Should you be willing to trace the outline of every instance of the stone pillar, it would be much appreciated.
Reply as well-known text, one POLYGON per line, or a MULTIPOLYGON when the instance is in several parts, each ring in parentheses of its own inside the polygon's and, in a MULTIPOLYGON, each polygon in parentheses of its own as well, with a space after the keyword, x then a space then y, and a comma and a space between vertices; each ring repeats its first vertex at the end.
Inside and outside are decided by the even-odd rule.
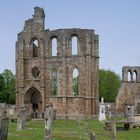
MULTIPOLYGON (((39 110, 39 113, 43 112, 42 113, 44 112, 45 100, 44 102, 45 97, 44 92, 45 94, 45 75, 44 77, 45 73, 45 58, 44 60, 45 56, 45 53, 44 55, 45 49, 44 45, 45 47, 45 42, 43 38, 41 38, 40 43, 40 53, 41 59, 40 57, 41 60, 40 65, 41 71, 40 69, 41 73, 40 81, 41 83, 41 94, 40 92, 41 96, 40 107, 38 108, 42 108, 39 110)), ((40 114, 39 118, 43 118, 43 113, 42 115, 40 114)))
POLYGON ((0 123, 0 140, 7 140, 8 132, 9 118, 6 117, 6 111, 4 108, 4 112, 1 114, 0 123))
POLYGON ((21 130, 25 129, 25 118, 26 120, 25 111, 25 107, 21 107, 19 111, 19 113, 17 125, 17 130, 21 130))
POLYGON ((115 140, 116 140, 116 123, 113 119, 113 121, 111 121, 111 129, 112 139, 115 140))

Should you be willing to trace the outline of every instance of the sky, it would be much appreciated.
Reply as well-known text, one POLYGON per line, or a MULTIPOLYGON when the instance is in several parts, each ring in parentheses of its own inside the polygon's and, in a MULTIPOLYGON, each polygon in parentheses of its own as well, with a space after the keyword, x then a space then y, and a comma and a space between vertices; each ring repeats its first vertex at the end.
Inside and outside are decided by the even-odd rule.
POLYGON ((95 33, 99 35, 99 51, 100 59, 99 63, 100 69, 112 70, 113 71, 120 75, 122 74, 122 66, 140 66, 140 0, 10 0, 1 0, 0 7, 0 69, 0 73, 7 69, 8 69, 15 73, 15 44, 17 40, 17 34, 23 30, 24 23, 26 19, 32 18, 34 11, 34 7, 38 6, 44 8, 46 17, 45 20, 45 28, 50 30, 66 28, 73 28, 94 29, 95 33))

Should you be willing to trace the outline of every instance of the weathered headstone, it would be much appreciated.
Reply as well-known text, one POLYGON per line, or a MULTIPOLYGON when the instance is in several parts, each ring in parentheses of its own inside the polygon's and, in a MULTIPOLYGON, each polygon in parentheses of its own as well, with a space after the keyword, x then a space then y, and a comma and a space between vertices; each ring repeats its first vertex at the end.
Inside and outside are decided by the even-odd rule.
POLYGON ((26 116, 25 111, 26 111, 24 106, 20 108, 18 118, 17 126, 17 130, 21 130, 25 129, 25 124, 26 116))
POLYGON ((46 104, 46 109, 44 114, 45 124, 45 140, 51 140, 51 126, 54 119, 54 110, 53 105, 51 102, 50 104, 46 104))
POLYGON ((45 139, 43 140, 51 140, 51 131, 46 128, 45 129, 45 139))
POLYGON ((6 117, 6 108, 5 103, 3 106, 2 104, 2 109, 1 107, 2 111, 0 119, 0 140, 7 140, 8 133, 8 129, 9 121, 8 117, 6 117))
POLYGON ((103 96, 101 99, 101 102, 99 106, 99 118, 98 116, 99 121, 105 121, 106 119, 105 110, 105 106, 103 96))
POLYGON ((140 114, 140 103, 138 101, 137 105, 136 110, 137 108, 137 114, 140 114))
POLYGON ((132 104, 130 107, 130 121, 132 121, 133 123, 134 119, 134 106, 132 104))
POLYGON ((96 137, 94 132, 93 131, 90 135, 90 140, 96 140, 96 137))

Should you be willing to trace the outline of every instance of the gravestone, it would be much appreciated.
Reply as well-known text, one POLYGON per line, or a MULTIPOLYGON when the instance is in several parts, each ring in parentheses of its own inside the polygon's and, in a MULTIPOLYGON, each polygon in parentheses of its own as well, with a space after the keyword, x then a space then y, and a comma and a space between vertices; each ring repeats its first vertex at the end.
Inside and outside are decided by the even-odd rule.
POLYGON ((131 105, 130 108, 130 121, 134 122, 134 105, 131 105))
POLYGON ((138 101, 137 105, 136 110, 137 108, 137 114, 140 114, 140 103, 138 101))
POLYGON ((101 99, 101 102, 99 106, 99 118, 98 116, 99 121, 105 121, 106 119, 105 110, 105 106, 103 96, 101 99))
POLYGON ((17 130, 21 130, 25 129, 25 124, 26 116, 25 111, 26 111, 24 106, 22 106, 19 111, 18 119, 17 126, 17 130))
POLYGON ((46 104, 46 107, 44 115, 45 123, 45 140, 51 140, 51 126, 54 120, 54 116, 57 115, 53 113, 56 113, 55 108, 54 110, 53 105, 50 101, 50 104, 46 104))
POLYGON ((8 118, 6 115, 6 107, 4 103, 1 107, 1 111, 0 124, 0 140, 7 140, 8 132, 9 119, 8 118))
POLYGON ((134 120, 134 113, 135 115, 134 110, 134 104, 130 104, 126 103, 125 106, 125 114, 128 121, 134 122, 135 118, 134 120))
POLYGON ((96 140, 96 137, 94 132, 93 131, 90 135, 90 140, 96 140))

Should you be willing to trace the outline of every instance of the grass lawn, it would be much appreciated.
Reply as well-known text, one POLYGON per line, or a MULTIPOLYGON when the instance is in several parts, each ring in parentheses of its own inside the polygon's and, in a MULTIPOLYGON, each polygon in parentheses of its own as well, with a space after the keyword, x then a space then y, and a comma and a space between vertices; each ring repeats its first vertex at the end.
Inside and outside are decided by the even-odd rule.
MULTIPOLYGON (((104 124, 94 120, 89 120, 87 123, 87 129, 85 129, 85 121, 64 120, 63 120, 57 120, 53 123, 52 130, 52 134, 53 140, 90 140, 90 133, 94 131, 96 135, 96 139, 99 140, 112 140, 110 133, 112 133, 111 132, 105 129, 104 130, 105 126, 104 124), (85 134, 86 130, 88 131, 88 135, 85 134)), ((43 121, 27 121, 26 124, 26 129, 21 131, 17 131, 16 128, 17 123, 15 122, 10 122, 9 129, 8 140, 43 140, 44 138, 44 125, 43 121)), ((140 140, 140 128, 136 128, 128 131, 122 130, 117 131, 117 140, 140 140)))

